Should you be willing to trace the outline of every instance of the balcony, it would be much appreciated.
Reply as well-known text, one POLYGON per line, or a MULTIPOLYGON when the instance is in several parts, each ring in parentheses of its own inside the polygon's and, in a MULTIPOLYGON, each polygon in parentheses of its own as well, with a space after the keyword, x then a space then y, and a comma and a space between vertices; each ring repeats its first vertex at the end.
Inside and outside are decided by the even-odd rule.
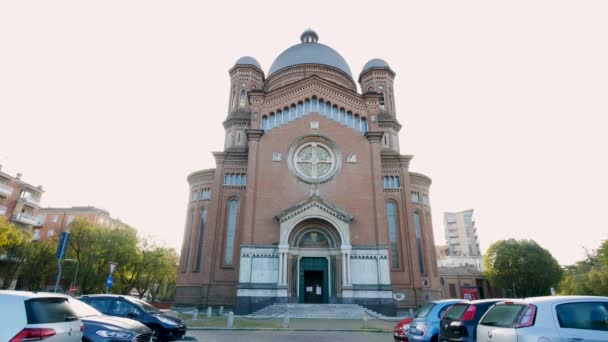
POLYGON ((2 195, 7 197, 11 195, 13 190, 11 186, 5 183, 1 182, 0 183, 0 195, 2 195))
POLYGON ((38 217, 32 215, 28 213, 20 213, 13 215, 13 216, 12 220, 23 224, 31 225, 35 225, 36 226, 40 224, 38 217))
POLYGON ((0 215, 6 215, 8 208, 6 206, 0 205, 0 215))
POLYGON ((28 196, 25 196, 20 198, 20 200, 24 202, 26 204, 31 206, 35 208, 40 208, 40 199, 28 196))

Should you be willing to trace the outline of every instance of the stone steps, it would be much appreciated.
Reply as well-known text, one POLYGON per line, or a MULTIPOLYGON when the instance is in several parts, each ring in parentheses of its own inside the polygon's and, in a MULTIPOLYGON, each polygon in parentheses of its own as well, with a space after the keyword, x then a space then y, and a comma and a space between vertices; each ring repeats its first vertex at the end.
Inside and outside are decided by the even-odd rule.
POLYGON ((383 318, 384 316, 355 304, 272 304, 249 315, 251 317, 269 317, 273 316, 280 317, 284 317, 286 313, 291 318, 320 318, 343 319, 361 319, 366 316, 370 319, 383 318))

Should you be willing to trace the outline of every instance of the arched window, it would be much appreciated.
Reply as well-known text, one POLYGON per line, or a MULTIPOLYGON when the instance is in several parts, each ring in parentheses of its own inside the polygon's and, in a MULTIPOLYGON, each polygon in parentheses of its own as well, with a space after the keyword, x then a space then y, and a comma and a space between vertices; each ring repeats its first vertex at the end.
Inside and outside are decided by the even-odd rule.
POLYGON ((316 96, 313 96, 312 99, 312 105, 311 112, 318 112, 318 101, 316 96))
POLYGON ((242 185, 246 185, 247 181, 246 174, 243 174, 242 177, 242 185))
POLYGON ((230 181, 229 174, 225 174, 224 177, 224 184, 227 185, 229 184, 229 179, 230 181))
POLYGON ((391 257, 391 268, 400 268, 398 237, 397 215, 397 211, 395 203, 391 202, 387 202, 387 209, 389 232, 390 249, 391 257))
POLYGON ((187 235, 184 236, 185 240, 183 244, 185 247, 184 259, 182 259, 182 272, 186 272, 188 268, 189 257, 190 247, 192 239, 193 224, 194 218, 194 210, 190 208, 190 219, 188 227, 187 235), (187 240, 186 236, 188 236, 187 240))
POLYGON ((331 118, 335 120, 335 121, 339 121, 339 111, 337 105, 334 105, 332 108, 332 113, 331 118))
POLYGON ((283 121, 283 112, 282 114, 281 110, 278 110, 276 114, 276 127, 278 127, 282 125, 283 121))
POLYGON ((354 128, 359 131, 361 130, 361 123, 360 118, 358 114, 355 114, 354 117, 354 128))
POLYGON ((203 253, 203 245, 205 228, 207 216, 207 212, 206 208, 203 208, 201 214, 201 220, 199 230, 196 261, 194 272, 199 272, 200 270, 201 261, 203 253))
POLYGON ((344 108, 340 108, 339 115, 339 119, 340 123, 346 125, 346 113, 344 108))
POLYGON ((331 103, 328 101, 326 101, 325 104, 325 115, 330 118, 331 118, 331 103))
POLYGON ((381 96, 379 102, 380 109, 385 109, 385 96, 384 92, 383 87, 381 84, 379 87, 378 85, 378 89, 381 96))
POLYGON ((384 188, 389 188, 389 178, 388 176, 384 176, 383 178, 384 184, 384 188))
POLYGON ((310 113, 310 99, 305 99, 304 106, 304 115, 305 115, 310 113))
POLYGON ((239 106, 241 108, 245 107, 247 99, 247 93, 245 89, 242 89, 240 93, 239 106))
POLYGON ((295 104, 292 104, 290 110, 290 116, 291 120, 294 120, 297 116, 297 108, 295 104))
POLYGON ((271 112, 269 116, 269 118, 268 129, 272 129, 272 128, 276 127, 275 124, 275 116, 273 112, 271 112))
POLYGON ((290 114, 290 112, 289 107, 284 107, 283 110, 283 120, 284 122, 288 122, 291 121, 290 114))
POLYGON ((236 90, 235 86, 233 86, 232 93, 232 108, 235 109, 236 107, 237 101, 236 90))
POLYGON ((396 183, 395 181, 395 186, 396 188, 400 188, 401 186, 400 182, 400 178, 401 177, 397 176, 395 178, 396 183))
POLYGON ((364 134, 367 133, 368 129, 367 121, 365 117, 362 117, 361 120, 361 130, 364 134))
POLYGON ((239 174, 237 174, 235 178, 236 178, 235 185, 241 185, 242 183, 241 175, 239 174))
POLYGON ((236 185, 237 184, 236 175, 237 174, 231 174, 230 177, 230 183, 228 184, 232 185, 236 185))
POLYGON ((318 105, 319 109, 318 110, 321 115, 324 115, 325 111, 325 104, 323 99, 319 99, 319 103, 318 105))
POLYGON ((417 250, 419 266, 419 271, 422 276, 425 273, 424 264, 422 244, 421 233, 421 225, 420 216, 418 212, 414 212, 414 216, 415 234, 417 250))
POLYGON ((302 102, 300 100, 297 105, 297 117, 299 117, 303 116, 304 112, 304 106, 302 102))
POLYGON ((347 114, 347 125, 349 128, 353 128, 354 123, 353 120, 353 116, 352 112, 348 111, 347 114))
POLYGON ((238 202, 235 198, 229 201, 228 210, 228 217, 226 231, 226 239, 224 253, 224 265, 229 266, 233 264, 234 245, 236 233, 237 214, 238 206, 238 202))
POLYGON ((268 118, 265 114, 262 118, 262 130, 267 130, 268 128, 268 118))

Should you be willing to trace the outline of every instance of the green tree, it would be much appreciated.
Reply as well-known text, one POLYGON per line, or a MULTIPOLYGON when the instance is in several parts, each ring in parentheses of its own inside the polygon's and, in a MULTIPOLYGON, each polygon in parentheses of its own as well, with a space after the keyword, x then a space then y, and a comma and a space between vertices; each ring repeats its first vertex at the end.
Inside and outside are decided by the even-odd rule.
POLYGON ((57 239, 52 240, 38 241, 33 241, 27 245, 26 257, 22 265, 19 280, 18 288, 33 291, 43 291, 49 280, 55 276, 57 271, 57 260, 55 254, 57 246, 57 239))
POLYGON ((490 246, 484 258, 486 270, 486 276, 492 285, 504 288, 514 297, 529 297, 550 294, 550 288, 558 284, 562 276, 562 270, 559 264, 548 251, 531 240, 520 240, 510 239, 496 242, 490 246))
POLYGON ((8 222, 5 217, 0 216, 0 276, 1 280, 0 287, 2 289, 7 289, 15 278, 21 265, 27 256, 27 246, 31 238, 29 234, 23 231, 16 226, 8 222))
POLYGON ((597 251, 588 252, 585 259, 573 265, 565 267, 565 276, 559 286, 561 294, 584 295, 589 295, 608 296, 608 240, 604 240, 600 247, 597 251))

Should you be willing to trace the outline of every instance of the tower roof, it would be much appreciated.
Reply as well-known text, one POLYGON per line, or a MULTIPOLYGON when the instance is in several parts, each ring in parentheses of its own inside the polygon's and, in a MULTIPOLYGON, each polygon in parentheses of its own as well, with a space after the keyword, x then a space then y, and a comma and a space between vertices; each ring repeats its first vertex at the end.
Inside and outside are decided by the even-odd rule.
POLYGON ((372 59, 365 64, 363 68, 361 73, 363 73, 369 69, 374 68, 390 68, 387 62, 382 59, 377 58, 373 59, 372 59))
POLYGON ((258 61, 254 58, 249 56, 243 56, 236 61, 235 65, 252 65, 256 67, 261 70, 262 70, 261 66, 258 61))
POLYGON ((268 73, 269 76, 278 71, 293 66, 307 64, 320 64, 329 66, 337 69, 343 72, 352 78, 352 73, 346 61, 337 51, 326 45, 318 43, 318 34, 310 29, 306 29, 301 36, 301 43, 290 47, 279 55, 272 64, 268 73))

